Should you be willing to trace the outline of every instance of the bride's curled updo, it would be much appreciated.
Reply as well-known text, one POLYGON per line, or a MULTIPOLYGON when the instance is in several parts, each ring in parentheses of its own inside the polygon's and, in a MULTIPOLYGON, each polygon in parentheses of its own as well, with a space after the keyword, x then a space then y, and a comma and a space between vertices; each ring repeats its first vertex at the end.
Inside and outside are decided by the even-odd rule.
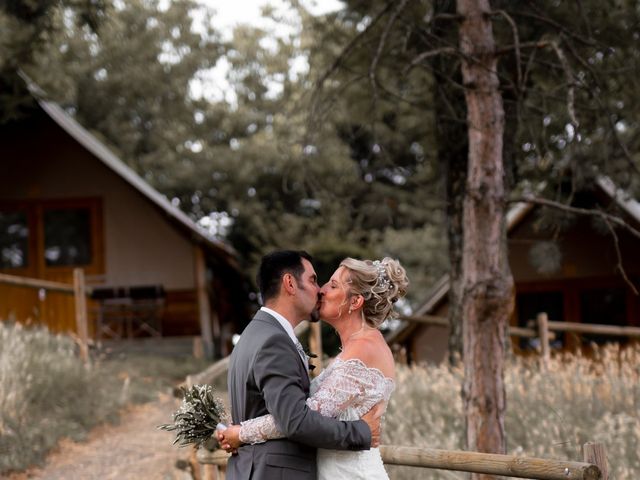
POLYGON ((380 261, 360 260, 349 258, 344 259, 340 265, 345 267, 349 274, 349 293, 364 296, 363 312, 365 320, 369 326, 378 328, 386 319, 396 315, 393 309, 393 305, 397 300, 405 295, 409 282, 405 270, 398 261, 387 256, 380 261))

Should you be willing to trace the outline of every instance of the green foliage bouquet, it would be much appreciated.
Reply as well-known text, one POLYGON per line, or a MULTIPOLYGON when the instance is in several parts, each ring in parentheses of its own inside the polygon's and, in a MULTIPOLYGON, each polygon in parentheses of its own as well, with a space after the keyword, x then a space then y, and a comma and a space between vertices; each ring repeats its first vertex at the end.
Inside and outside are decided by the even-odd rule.
POLYGON ((182 387, 183 399, 181 406, 173 415, 174 423, 161 425, 157 428, 168 431, 176 431, 176 437, 174 444, 178 443, 180 447, 194 445, 197 449, 211 439, 215 439, 215 430, 227 428, 222 424, 226 417, 224 406, 221 400, 214 395, 213 388, 209 385, 195 385, 188 389, 182 387))

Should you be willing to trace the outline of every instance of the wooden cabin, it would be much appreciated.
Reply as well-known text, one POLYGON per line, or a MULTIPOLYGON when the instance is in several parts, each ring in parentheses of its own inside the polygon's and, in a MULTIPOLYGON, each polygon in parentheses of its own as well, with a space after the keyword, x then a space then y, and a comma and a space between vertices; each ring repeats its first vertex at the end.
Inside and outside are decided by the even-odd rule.
MULTIPOLYGON (((246 282, 238 268, 234 250, 221 241, 210 238, 186 215, 127 166, 110 150, 55 103, 39 99, 31 116, 0 127, 0 273, 71 283, 73 268, 84 268, 88 285, 96 290, 90 303, 90 333, 93 337, 154 334, 166 336, 201 335, 209 354, 225 355, 231 347, 231 336, 248 322, 246 282), (132 313, 145 315, 126 332, 115 324, 132 313), (109 314, 109 321, 96 325, 101 314, 109 314)), ((47 325, 53 332, 75 331, 73 298, 65 294, 0 284, 0 319, 47 325)))
MULTIPOLYGON (((516 288, 516 307, 510 325, 530 328, 538 313, 545 312, 552 321, 625 326, 640 326, 640 298, 619 272, 615 241, 605 223, 589 216, 572 215, 556 216, 554 223, 542 216, 541 207, 531 204, 519 204, 510 211, 507 218, 509 261, 516 288), (545 248, 544 242, 553 241, 557 248, 545 248)), ((447 358, 449 329, 446 325, 428 325, 412 322, 406 322, 387 336, 387 340, 410 361, 439 363, 447 358)), ((573 206, 585 208, 597 208, 615 213, 636 229, 640 229, 640 204, 615 187, 608 178, 599 179, 590 191, 582 191, 575 195, 573 206)), ((629 281, 640 291, 640 239, 623 229, 615 228, 623 266, 629 281)), ((438 317, 448 317, 449 278, 445 275, 433 287, 424 303, 415 312, 416 316, 432 315, 438 317)), ((588 345, 592 342, 603 343, 613 340, 626 341, 626 339, 558 332, 551 347, 573 349, 588 345)), ((539 340, 511 337, 513 348, 518 354, 533 351, 539 340)))

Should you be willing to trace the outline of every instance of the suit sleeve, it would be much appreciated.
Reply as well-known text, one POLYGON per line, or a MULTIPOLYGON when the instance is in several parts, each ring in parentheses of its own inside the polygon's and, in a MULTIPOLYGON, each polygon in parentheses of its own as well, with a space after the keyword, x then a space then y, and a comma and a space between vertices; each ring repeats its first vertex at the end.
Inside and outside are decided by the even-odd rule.
POLYGON ((371 433, 367 424, 361 420, 349 422, 323 417, 319 412, 311 410, 306 402, 306 394, 302 384, 300 368, 295 348, 277 337, 270 337, 256 355, 253 371, 256 384, 263 394, 267 409, 272 414, 279 429, 289 439, 318 448, 346 450, 363 450, 371 448, 371 433))

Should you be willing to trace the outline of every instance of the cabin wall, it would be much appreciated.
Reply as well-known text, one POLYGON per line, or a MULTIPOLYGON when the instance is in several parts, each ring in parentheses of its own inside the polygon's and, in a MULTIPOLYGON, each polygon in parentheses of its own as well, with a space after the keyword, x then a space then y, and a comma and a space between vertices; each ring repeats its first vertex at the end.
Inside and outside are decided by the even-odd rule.
MULTIPOLYGON (((610 277, 618 275, 617 268, 617 257, 611 233, 594 228, 592 219, 585 217, 576 218, 572 226, 568 231, 561 233, 558 244, 561 254, 561 261, 557 270, 545 272, 537 269, 532 260, 532 248, 540 241, 548 240, 551 236, 550 232, 536 229, 536 214, 535 212, 510 233, 508 242, 510 266, 516 282, 537 282, 579 278, 610 277)), ((640 250, 637 246, 638 241, 624 232, 618 232, 622 256, 627 273, 640 273, 640 250)))
MULTIPOLYGON (((87 276, 88 283, 115 286, 162 284, 167 292, 167 300, 163 318, 164 335, 199 333, 195 287, 194 246, 188 237, 180 232, 168 219, 166 214, 141 195, 137 190, 103 164, 48 117, 41 113, 28 122, 0 129, 0 158, 2 162, 2 174, 0 178, 0 201, 51 200, 85 198, 97 198, 101 200, 104 270, 87 276)), ((55 331, 66 331, 74 328, 72 298, 51 295, 43 300, 35 290, 0 285, 0 319, 16 316, 18 320, 47 325, 55 331)), ((48 277, 62 282, 70 279, 48 277)))
MULTIPOLYGON (((565 231, 561 232, 558 241, 561 257, 556 269, 542 272, 532 260, 531 251, 535 244, 550 239, 552 232, 539 229, 535 210, 509 233, 508 245, 510 266, 515 280, 517 294, 527 293, 532 312, 529 318, 535 318, 535 313, 544 310, 543 303, 548 300, 548 292, 559 295, 562 300, 558 313, 550 313, 552 320, 583 322, 594 316, 592 311, 586 311, 581 302, 592 295, 599 295, 608 291, 619 291, 622 296, 618 305, 625 310, 616 312, 609 308, 602 307, 602 315, 591 319, 591 323, 638 326, 640 322, 640 300, 623 280, 618 270, 618 259, 612 237, 609 231, 597 225, 588 217, 575 217, 565 231)), ((418 325, 411 334, 409 346, 414 362, 438 362, 446 361, 449 329, 445 327, 418 325)), ((618 231, 619 246, 625 270, 636 286, 640 288, 640 250, 638 239, 623 231, 618 231)), ((579 336, 558 334, 558 340, 563 348, 579 348, 584 344, 579 336)), ((446 299, 435 309, 426 313, 433 315, 447 317, 448 305, 446 299)), ((523 306, 517 302, 511 324, 525 326, 521 318, 523 306)), ((527 341, 511 337, 515 352, 528 351, 521 348, 527 341)))
POLYGON ((99 197, 103 202, 105 271, 102 282, 111 285, 162 284, 168 289, 189 289, 195 287, 193 247, 191 243, 166 221, 165 214, 155 207, 132 187, 90 154, 52 121, 43 119, 38 128, 28 131, 20 130, 7 142, 4 138, 0 150, 4 173, 0 179, 0 199, 9 200, 99 197))
MULTIPOLYGON (((413 334, 411 342, 411 360, 418 362, 424 362, 437 364, 447 360, 450 327, 435 325, 419 325, 413 334)), ((448 304, 444 301, 434 312, 428 314, 447 318, 448 314, 448 304)))

